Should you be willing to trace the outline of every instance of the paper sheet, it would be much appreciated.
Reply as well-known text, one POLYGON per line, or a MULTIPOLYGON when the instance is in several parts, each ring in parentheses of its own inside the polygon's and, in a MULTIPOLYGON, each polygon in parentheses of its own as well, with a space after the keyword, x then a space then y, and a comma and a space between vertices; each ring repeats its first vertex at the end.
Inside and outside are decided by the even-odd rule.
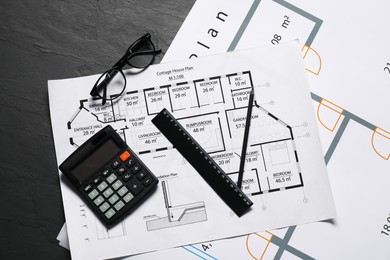
MULTIPOLYGON (((390 38, 388 32, 388 13, 390 2, 381 0, 373 2, 342 1, 250 0, 243 1, 219 0, 214 1, 198 0, 191 11, 164 58, 164 62, 212 54, 263 45, 276 45, 283 41, 298 37, 301 43, 301 54, 304 61, 312 93, 313 107, 316 114, 323 148, 334 195, 338 217, 333 223, 318 223, 290 227, 282 232, 273 233, 273 239, 268 240, 255 236, 249 236, 249 241, 258 241, 248 247, 244 259, 260 258, 267 259, 281 258, 322 259, 364 259, 368 256, 377 259, 390 259, 389 243, 390 209, 387 205, 390 192, 385 183, 389 183, 390 135, 389 105, 390 85, 390 38)), ((237 245, 219 243, 206 252, 218 258, 226 258, 248 245, 247 237, 236 238, 237 245)), ((260 236, 267 238, 267 233, 261 233, 260 236)), ((178 251, 172 252, 173 257, 178 251)))
POLYGON ((59 245, 69 250, 70 250, 68 236, 67 232, 66 223, 62 226, 62 227, 56 239, 59 241, 59 245))
POLYGON ((160 179, 161 184, 151 198, 126 219, 111 230, 106 230, 69 186, 65 178, 61 176, 61 185, 70 246, 73 259, 103 259, 140 253, 210 240, 235 236, 268 229, 332 218, 335 213, 313 113, 305 75, 297 44, 293 42, 275 47, 248 50, 185 61, 152 66, 140 74, 128 76, 128 86, 138 86, 126 90, 127 92, 119 102, 101 107, 98 101, 89 99, 89 90, 99 75, 73 79, 49 81, 49 94, 51 115, 57 158, 59 164, 79 145, 97 130, 110 123, 136 152, 140 152, 142 159, 160 179), (240 218, 236 217, 203 180, 158 131, 149 120, 164 107, 169 108, 175 116, 233 179, 237 176, 242 139, 248 96, 250 86, 255 86, 256 104, 253 113, 244 179, 244 189, 255 204, 249 212, 240 218), (170 205, 164 204, 164 196, 169 196, 170 205))

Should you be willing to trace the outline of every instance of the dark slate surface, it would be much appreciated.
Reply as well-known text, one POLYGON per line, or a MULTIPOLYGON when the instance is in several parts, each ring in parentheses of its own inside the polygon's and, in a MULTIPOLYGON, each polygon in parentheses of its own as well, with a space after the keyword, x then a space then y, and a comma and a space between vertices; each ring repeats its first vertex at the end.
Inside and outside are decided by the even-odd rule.
POLYGON ((176 0, 117 0, 113 1, 103 0, 94 1, 88 0, 42 1, 2 0, 0 4, 0 93, 1 97, 0 108, 1 135, 0 142, 0 167, 1 171, 0 204, 0 259, 70 259, 70 252, 57 245, 56 237, 64 221, 64 217, 48 107, 47 80, 81 76, 99 73, 105 70, 123 55, 129 44, 146 32, 150 32, 156 45, 164 51, 157 59, 159 63, 195 0, 180 1, 176 0))

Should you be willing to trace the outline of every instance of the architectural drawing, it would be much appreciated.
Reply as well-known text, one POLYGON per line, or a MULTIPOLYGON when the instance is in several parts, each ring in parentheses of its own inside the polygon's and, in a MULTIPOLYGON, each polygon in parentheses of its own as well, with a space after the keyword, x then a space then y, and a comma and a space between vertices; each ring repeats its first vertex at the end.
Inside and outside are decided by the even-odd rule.
POLYGON ((146 221, 147 230, 150 231, 166 228, 168 228, 200 222, 207 221, 207 214, 205 205, 203 201, 184 204, 178 205, 173 205, 171 199, 171 195, 169 189, 168 181, 166 180, 161 183, 167 215, 166 217, 160 217, 149 220, 146 221))
MULTIPOLYGON (((345 67, 353 60, 361 62, 363 57, 354 59, 340 58, 343 50, 350 52, 349 45, 345 44, 345 48, 341 48, 336 51, 332 51, 332 43, 336 35, 339 41, 351 43, 362 39, 348 40, 353 31, 358 36, 370 33, 379 34, 386 29, 387 17, 383 7, 388 6, 383 1, 376 8, 372 8, 378 16, 375 21, 366 17, 361 20, 365 27, 357 26, 342 27, 344 15, 335 17, 333 10, 327 2, 327 7, 318 1, 302 3, 296 1, 274 0, 255 0, 239 3, 246 6, 243 11, 232 2, 217 2, 211 7, 207 1, 198 1, 191 12, 164 58, 164 62, 183 59, 188 56, 188 52, 192 51, 191 42, 202 35, 202 30, 189 30, 189 26, 196 23, 200 29, 203 24, 208 24, 214 17, 199 19, 197 12, 201 7, 213 8, 217 14, 223 5, 226 13, 233 14, 241 18, 230 22, 230 28, 234 28, 234 34, 227 39, 219 42, 209 49, 204 51, 203 55, 248 48, 254 46, 274 44, 292 39, 288 37, 299 38, 302 45, 301 51, 308 73, 316 79, 323 69, 323 58, 317 50, 326 51, 328 66, 333 65, 328 61, 336 59, 341 67, 345 67), (328 25, 326 29, 322 29, 323 19, 327 19, 328 25), (177 46, 191 46, 185 49, 177 46), (312 44, 316 39, 316 45, 312 44)), ((346 130, 355 129, 355 124, 370 132, 369 136, 362 136, 371 147, 362 146, 358 150, 367 148, 367 158, 371 156, 369 150, 374 154, 369 164, 376 165, 384 165, 377 160, 390 161, 390 131, 378 126, 350 111, 346 110, 341 106, 314 93, 311 93, 313 101, 316 105, 317 121, 322 131, 321 139, 325 155, 325 161, 328 165, 336 150, 341 148, 340 141, 346 138, 346 130)), ((310 256, 304 253, 304 246, 299 248, 289 245, 289 241, 293 236, 296 226, 288 227, 286 237, 273 235, 270 244, 280 248, 270 255, 262 254, 248 254, 248 259, 276 259, 294 257, 302 259, 312 259, 318 255, 310 256)), ((343 86, 353 92, 359 83, 341 84, 334 72, 321 79, 313 80, 318 89, 333 87, 333 91, 328 92, 333 96, 338 92, 336 87, 343 86)), ((381 78, 374 69, 367 66, 363 70, 368 76, 362 72, 360 77, 362 84, 371 83, 370 77, 376 74, 378 94, 388 85, 388 78, 381 78)), ((367 236, 365 241, 379 245, 370 251, 370 254, 381 252, 383 257, 389 257, 387 247, 379 247, 380 243, 383 239, 379 232, 373 233, 369 232, 371 236, 367 236)), ((388 36, 375 54, 382 60, 383 52, 387 50, 388 36)), ((339 8, 340 14, 348 12, 353 1, 343 3, 339 8)), ((369 98, 362 106, 372 109, 370 105, 378 102, 374 99, 369 98)), ((381 172, 386 172, 386 167, 377 170, 378 178, 387 179, 381 172)), ((360 221, 356 219, 354 223, 368 228, 374 224, 365 225, 366 221, 360 221)), ((315 233, 306 232, 304 239, 317 238, 315 233)), ((362 183, 355 183, 363 189, 368 184, 362 179, 362 183)), ((339 234, 337 228, 329 228, 331 234, 339 234)), ((340 185, 340 181, 346 180, 345 177, 334 181, 340 185)), ((374 60, 374 54, 370 52, 370 58, 365 60, 374 60)), ((326 254, 328 247, 324 245, 325 250, 318 252, 326 254)), ((346 78, 353 76, 343 72, 346 78)), ((358 255, 351 254, 349 258, 354 258, 358 255)), ((343 146, 351 145, 355 148, 355 142, 343 146)), ((242 245, 245 241, 241 239, 238 243, 242 245)), ((326 239, 319 240, 327 245, 326 239)), ((367 3, 366 9, 373 7, 367 3)), ((361 7, 362 17, 365 9, 361 7)), ((386 113, 379 110, 375 113, 386 113)), ((342 185, 352 185, 348 182, 342 185)), ((350 233, 349 229, 342 231, 350 233)), ((351 237, 350 241, 356 241, 351 237)), ((355 73, 352 68, 350 72, 355 73)), ((341 165, 345 165, 344 160, 341 165)))
MULTIPOLYGON (((188 116, 177 119, 197 141, 227 173, 235 180, 237 176, 238 165, 240 159, 237 153, 241 147, 241 142, 245 127, 246 115, 250 91, 253 86, 251 71, 241 72, 184 82, 136 91, 129 92, 118 102, 101 106, 99 100, 87 99, 80 101, 80 106, 69 121, 67 125, 71 133, 70 144, 78 146, 106 124, 112 125, 124 139, 132 144, 133 149, 142 154, 162 151, 173 147, 150 121, 164 107, 168 108, 173 112, 185 111, 188 116)), ((244 191, 249 195, 254 195, 303 187, 304 185, 292 127, 271 113, 255 102, 251 122, 251 137, 248 146, 246 169, 243 181, 244 191)), ((148 223, 148 229, 158 229, 152 227, 154 221, 148 223)), ((168 217, 169 224, 174 222, 168 217)), ((164 181, 164 187, 169 187, 164 181)))

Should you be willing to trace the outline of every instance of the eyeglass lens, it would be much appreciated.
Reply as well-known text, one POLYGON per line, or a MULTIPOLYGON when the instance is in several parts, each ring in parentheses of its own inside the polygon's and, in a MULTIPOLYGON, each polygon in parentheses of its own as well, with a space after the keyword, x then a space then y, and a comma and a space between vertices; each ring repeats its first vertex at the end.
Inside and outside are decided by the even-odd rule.
POLYGON ((112 68, 101 75, 101 76, 95 84, 95 86, 101 86, 100 88, 97 92, 98 96, 102 98, 103 99, 110 100, 114 99, 118 97, 122 94, 124 90, 126 85, 126 81, 125 76, 122 71, 114 68, 112 68))
POLYGON ((128 64, 136 68, 144 68, 150 65, 153 61, 154 57, 156 54, 155 48, 152 42, 147 38, 141 38, 131 46, 129 48, 129 52, 131 52, 131 55, 129 55, 127 60, 128 64))

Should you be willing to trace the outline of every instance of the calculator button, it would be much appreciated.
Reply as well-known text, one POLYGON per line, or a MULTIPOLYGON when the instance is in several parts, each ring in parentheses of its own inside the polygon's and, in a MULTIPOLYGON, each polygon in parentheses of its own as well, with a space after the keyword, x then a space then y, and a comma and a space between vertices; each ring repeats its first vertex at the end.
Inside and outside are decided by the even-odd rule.
POLYGON ((120 156, 120 158, 123 162, 126 161, 129 157, 130 159, 130 153, 127 151, 123 152, 120 156))
POLYGON ((107 198, 113 194, 113 190, 110 188, 106 189, 103 193, 104 197, 106 197, 107 198))
POLYGON ((110 176, 111 171, 110 168, 107 168, 103 170, 102 175, 102 176, 107 177, 109 174, 110 176))
POLYGON ((120 175, 121 175, 126 172, 127 169, 126 168, 123 164, 122 166, 121 166, 117 169, 117 173, 120 175))
POLYGON ((141 171, 137 174, 137 178, 140 180, 144 179, 145 178, 147 174, 145 172, 141 171))
POLYGON ((149 176, 145 178, 142 182, 144 186, 148 186, 149 184, 153 182, 153 179, 149 176))
POLYGON ((127 203, 128 203, 135 197, 130 193, 128 193, 124 198, 123 196, 123 200, 127 203))
POLYGON ((136 195, 140 193, 143 189, 142 185, 137 181, 133 178, 130 182, 129 180, 128 187, 133 194, 136 195))
POLYGON ((99 194, 97 190, 95 189, 91 191, 88 195, 90 199, 93 199, 99 194))
POLYGON ((111 164, 112 168, 116 169, 117 168, 121 165, 120 161, 119 160, 115 160, 112 164, 112 166, 111 164))
POLYGON ((111 184, 113 182, 118 178, 116 176, 113 172, 106 180, 111 184))
POLYGON ((93 183, 96 185, 100 183, 102 180, 103 179, 99 176, 98 176, 93 179, 93 183))
POLYGON ((89 192, 92 188, 92 184, 89 184, 85 186, 84 189, 85 192, 89 192))
POLYGON ((121 201, 120 201, 114 205, 114 208, 118 211, 123 208, 125 204, 121 201))
POLYGON ((102 183, 101 182, 97 188, 100 190, 98 191, 102 191, 101 192, 107 188, 108 184, 104 181, 102 183))
POLYGON ((113 195, 109 198, 109 202, 112 204, 113 204, 119 200, 119 197, 115 194, 113 195))
POLYGON ((115 210, 111 208, 110 210, 105 213, 105 216, 108 218, 106 219, 110 219, 114 214, 115 216, 115 210))
POLYGON ((131 170, 133 173, 137 173, 141 168, 138 164, 135 164, 131 169, 131 170))
POLYGON ((130 167, 133 165, 135 165, 133 164, 137 161, 133 158, 130 158, 127 162, 127 166, 130 167))
POLYGON ((98 206, 102 203, 103 203, 104 199, 102 196, 97 197, 94 201, 95 205, 98 206))
POLYGON ((118 190, 117 192, 122 198, 128 191, 128 189, 124 186, 118 190))
POLYGON ((118 190, 123 184, 120 180, 117 180, 113 185, 112 183, 112 187, 115 189, 113 190, 118 190))
POLYGON ((122 177, 125 182, 129 181, 133 175, 128 171, 127 173, 122 176, 124 177, 122 177))
POLYGON ((103 202, 105 203, 103 204, 99 207, 100 211, 104 213, 106 210, 110 208, 110 206, 107 202, 103 202))

